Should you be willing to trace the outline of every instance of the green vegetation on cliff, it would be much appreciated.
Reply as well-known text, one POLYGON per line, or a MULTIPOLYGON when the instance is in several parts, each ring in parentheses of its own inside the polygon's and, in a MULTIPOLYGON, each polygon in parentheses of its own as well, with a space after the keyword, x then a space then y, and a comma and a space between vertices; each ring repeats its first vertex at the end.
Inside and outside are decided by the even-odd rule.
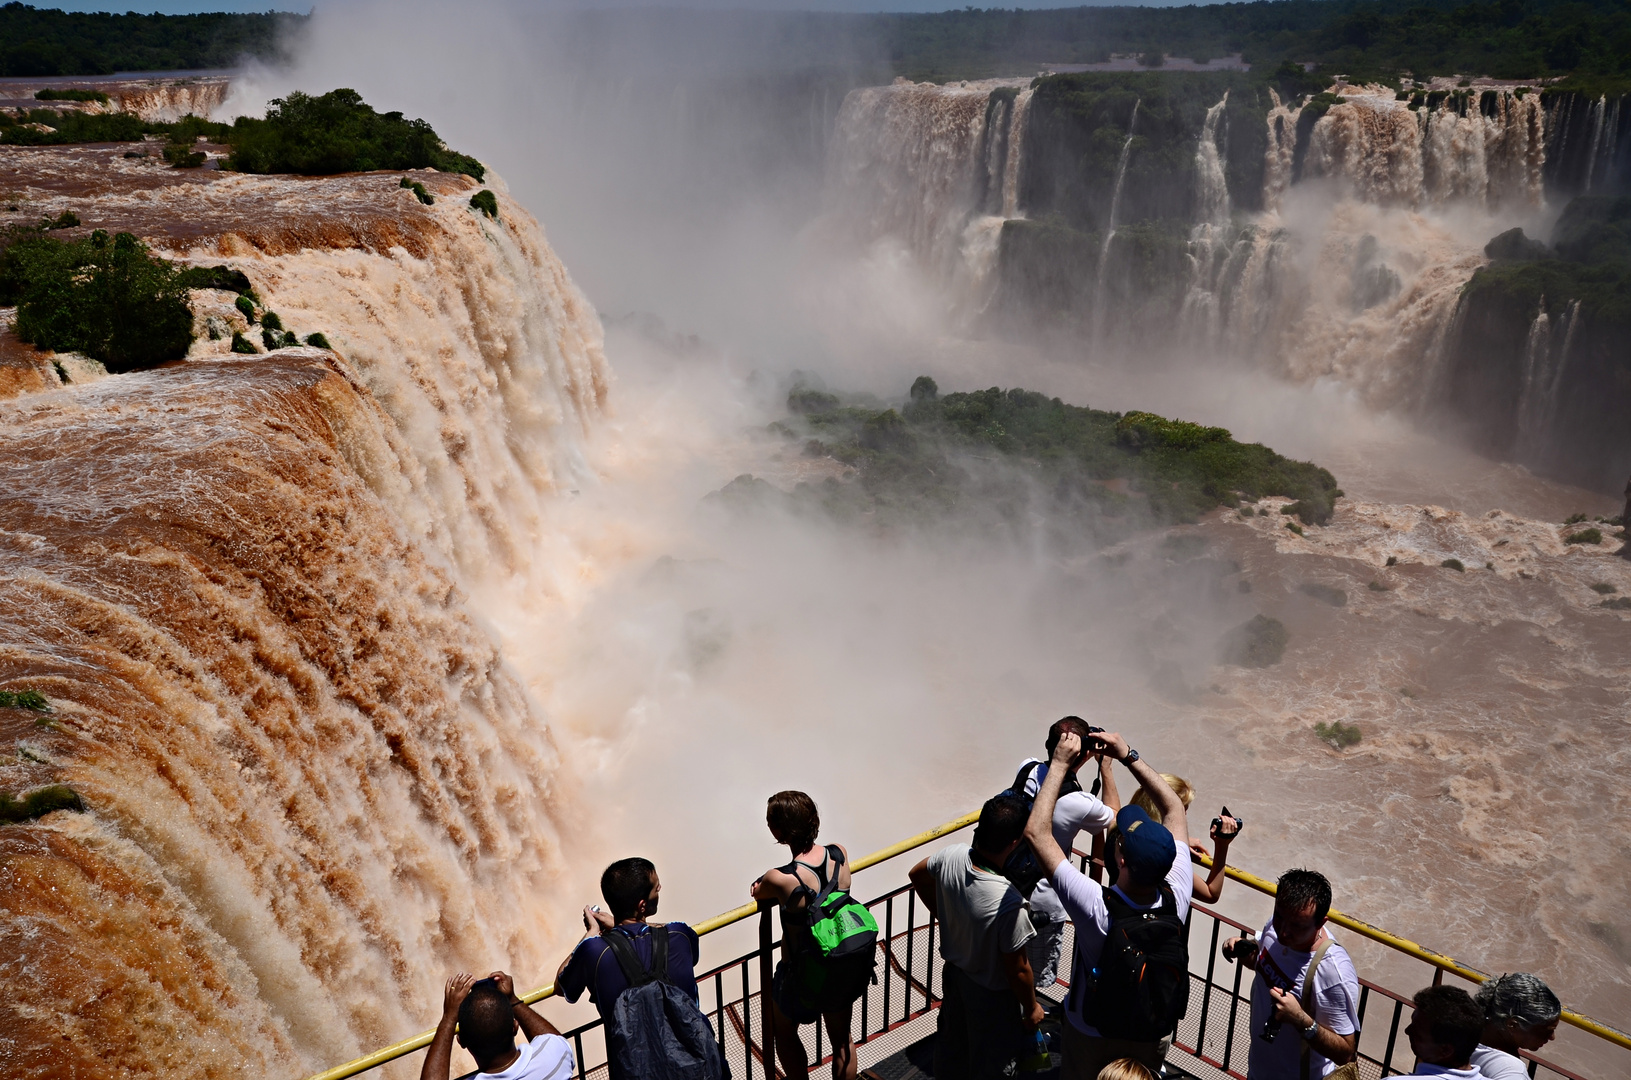
POLYGON ((192 341, 192 316, 187 300, 188 278, 180 268, 155 256, 133 235, 125 232, 112 237, 100 230, 80 241, 65 242, 46 235, 42 229, 13 229, 0 239, 0 304, 17 304, 14 332, 20 340, 57 352, 77 352, 102 362, 109 372, 135 371, 184 356, 192 341))
MULTIPOLYGON (((897 409, 800 386, 788 396, 789 417, 773 426, 789 440, 803 440, 806 456, 833 458, 857 469, 853 480, 800 485, 794 494, 795 504, 817 506, 842 519, 868 519, 885 526, 949 517, 983 520, 996 527, 1013 528, 1038 517, 1070 543, 1107 540, 1146 527, 1193 521, 1213 508, 1273 494, 1298 499, 1308 523, 1328 522, 1338 491, 1331 473, 1311 463, 1292 461, 1259 444, 1240 444, 1224 429, 1164 418, 1147 412, 1116 413, 1075 406, 1033 391, 997 388, 942 396, 926 376, 913 385, 909 402, 897 409)), ((728 498, 769 494, 752 481, 740 479, 723 493, 728 498)))
POLYGON ((1551 251, 1514 229, 1495 238, 1485 248, 1493 263, 1477 271, 1464 289, 1469 298, 1487 294, 1501 305, 1533 316, 1543 300, 1554 312, 1577 300, 1582 314, 1592 320, 1631 329, 1631 197, 1578 196, 1569 203, 1555 226, 1551 251))
POLYGON ((325 175, 344 172, 430 168, 484 178, 484 168, 473 158, 448 150, 429 123, 421 119, 407 120, 401 112, 376 113, 354 89, 340 88, 315 97, 298 91, 271 102, 264 120, 240 118, 226 137, 232 148, 229 167, 241 172, 325 175))

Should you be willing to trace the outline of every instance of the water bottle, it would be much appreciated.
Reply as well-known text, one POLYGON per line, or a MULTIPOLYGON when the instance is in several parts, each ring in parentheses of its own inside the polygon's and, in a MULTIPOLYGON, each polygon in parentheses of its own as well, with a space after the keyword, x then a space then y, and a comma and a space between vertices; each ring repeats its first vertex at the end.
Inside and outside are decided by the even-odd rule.
POLYGON ((1047 1036, 1040 1030, 1031 1033, 1031 1041, 1017 1063, 1017 1071, 1021 1073, 1042 1073, 1052 1070, 1052 1063, 1047 1036))

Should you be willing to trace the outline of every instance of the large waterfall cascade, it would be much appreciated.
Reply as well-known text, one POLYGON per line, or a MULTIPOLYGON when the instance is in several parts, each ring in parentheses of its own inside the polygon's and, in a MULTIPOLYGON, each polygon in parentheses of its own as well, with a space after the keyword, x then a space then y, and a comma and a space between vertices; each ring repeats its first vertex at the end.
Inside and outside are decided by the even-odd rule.
MULTIPOLYGON (((95 202, 98 226, 133 229, 178 258, 244 270, 267 305, 298 333, 324 332, 336 352, 301 348, 242 358, 206 341, 186 363, 1 400, 0 497, 0 685, 37 687, 54 703, 49 724, 24 734, 27 752, 0 767, 8 791, 55 780, 73 785, 90 810, 0 832, 8 1037, 0 1050, 7 1075, 129 1076, 152 1066, 210 1077, 299 1074, 422 1028, 447 968, 500 962, 526 972, 544 970, 551 890, 560 875, 562 806, 552 736, 467 598, 500 589, 547 592, 550 580, 532 557, 556 494, 591 481, 578 449, 608 394, 599 323, 527 212, 500 192, 498 222, 470 210, 468 179, 426 173, 437 205, 422 208, 391 174, 315 179, 196 174, 185 183, 159 183, 108 151, 91 151, 108 183, 95 202)), ((54 213, 85 165, 85 150, 17 158, 31 198, 54 213)))
MULTIPOLYGON (((1434 378, 1460 287, 1484 260, 1481 249, 1502 213, 1525 220, 1542 211, 1547 118, 1539 95, 1502 91, 1484 108, 1477 93, 1414 108, 1388 88, 1338 85, 1336 98, 1310 126, 1302 110, 1274 96, 1267 114, 1261 190, 1239 200, 1230 191, 1222 142, 1228 92, 1206 111, 1195 134, 1186 281, 1173 283, 1174 310, 1149 313, 1157 332, 1190 346, 1258 357, 1293 378, 1342 378, 1377 405, 1419 405, 1434 378), (1318 204, 1291 205, 1297 189, 1319 185, 1318 204), (1264 209, 1239 211, 1241 201, 1264 209)), ((853 91, 840 113, 830 158, 834 195, 875 234, 895 235, 951 282, 988 281, 995 245, 967 245, 962 238, 985 229, 1000 238, 1000 223, 990 216, 987 116, 1009 119, 1008 148, 1025 145, 1024 114, 981 105, 998 91, 994 84, 899 84, 853 91)), ((1114 336, 1128 311, 1107 312, 1106 282, 1121 275, 1114 255, 1127 153, 1136 153, 1133 118, 1129 115, 1122 141, 1092 279, 1078 281, 1090 337, 1114 336)), ((1021 201, 1004 205, 1005 217, 1024 217, 1028 207, 1021 201)))

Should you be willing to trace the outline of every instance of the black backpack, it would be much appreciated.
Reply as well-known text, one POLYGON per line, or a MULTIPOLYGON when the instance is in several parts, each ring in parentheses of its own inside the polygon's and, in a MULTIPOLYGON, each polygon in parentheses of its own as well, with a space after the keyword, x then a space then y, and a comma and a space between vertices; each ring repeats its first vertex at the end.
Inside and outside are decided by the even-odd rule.
POLYGON ((615 1000, 608 1029, 608 1051, 613 1076, 633 1080, 729 1080, 730 1070, 710 1025, 691 996, 668 981, 669 932, 665 924, 652 926, 653 961, 649 970, 642 965, 628 937, 615 929, 601 935, 621 968, 629 987, 615 1000))
POLYGON ((1187 1008, 1190 984, 1187 947, 1187 927, 1177 914, 1176 900, 1170 888, 1162 884, 1160 905, 1153 910, 1134 906, 1112 888, 1102 894, 1112 922, 1096 967, 1091 972, 1078 972, 1070 992, 1073 999, 1079 992, 1087 995, 1081 1015, 1105 1037, 1150 1042, 1172 1034, 1187 1008))
MULTIPOLYGON (((1027 900, 1047 873, 1038 861, 1029 843, 1023 840, 1002 867, 1003 874, 1027 900)), ((1033 771, 1045 763, 1031 760, 1021 767, 1010 788, 1000 792, 999 796, 1017 798, 1029 809, 1034 803, 1035 796, 1025 794, 1026 785, 1033 771)), ((1059 797, 1083 790, 1075 774, 1068 774, 1062 784, 1059 797)), ((1098 781, 1094 780, 1096 795, 1098 781)))

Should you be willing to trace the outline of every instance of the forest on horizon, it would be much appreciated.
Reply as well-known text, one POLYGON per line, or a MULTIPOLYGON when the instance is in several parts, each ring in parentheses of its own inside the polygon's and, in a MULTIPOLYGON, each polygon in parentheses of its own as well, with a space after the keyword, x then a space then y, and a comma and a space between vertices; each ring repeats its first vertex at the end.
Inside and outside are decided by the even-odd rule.
MULTIPOLYGON (((936 81, 1019 73, 1041 64, 1099 63, 1114 54, 1167 55, 1201 61, 1240 53, 1255 68, 1291 61, 1355 77, 1444 74, 1530 79, 1575 75, 1595 81, 1631 79, 1631 0, 1256 0, 1250 2, 1181 7, 1087 7, 1028 10, 970 8, 931 14, 738 13, 735 17, 775 22, 790 67, 820 66, 824 49, 877 58, 897 76, 936 81)), ((165 15, 74 13, 11 2, 0 7, 0 76, 69 77, 125 72, 230 68, 245 59, 284 60, 310 17, 291 13, 165 15)), ((644 14, 625 8, 620 14, 584 12, 571 17, 587 19, 640 18, 644 14)), ((652 18, 688 17, 683 13, 651 11, 652 18)))

